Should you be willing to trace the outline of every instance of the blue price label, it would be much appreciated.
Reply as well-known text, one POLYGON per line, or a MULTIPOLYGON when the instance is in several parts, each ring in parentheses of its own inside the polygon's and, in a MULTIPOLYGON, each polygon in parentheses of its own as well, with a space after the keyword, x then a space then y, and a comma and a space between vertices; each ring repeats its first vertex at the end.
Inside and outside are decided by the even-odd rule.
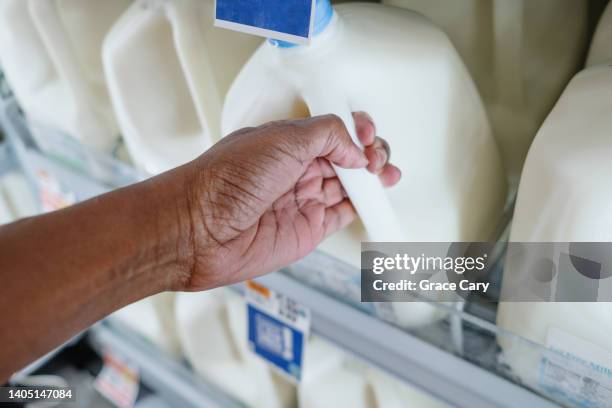
POLYGON ((299 382, 301 378, 305 340, 308 336, 310 325, 310 311, 291 299, 253 282, 248 282, 246 291, 248 324, 248 342, 253 352, 262 358, 287 377, 295 382, 299 382))
POLYGON ((246 33, 304 45, 309 44, 313 29, 316 0, 216 0, 216 26, 246 33))

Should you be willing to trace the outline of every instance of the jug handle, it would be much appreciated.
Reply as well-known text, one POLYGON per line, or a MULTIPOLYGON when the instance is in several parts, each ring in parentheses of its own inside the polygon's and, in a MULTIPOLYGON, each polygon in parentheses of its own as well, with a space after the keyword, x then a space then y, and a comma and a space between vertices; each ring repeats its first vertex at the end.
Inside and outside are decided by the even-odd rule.
MULTIPOLYGON (((405 241, 405 236, 392 206, 382 184, 376 175, 370 173, 365 169, 346 169, 334 166, 335 171, 365 227, 370 240, 378 242, 400 242, 405 241)), ((332 113, 338 116, 343 122, 353 142, 363 149, 363 146, 357 136, 354 120, 347 100, 341 97, 334 97, 325 92, 316 92, 317 87, 305 87, 303 95, 312 116, 332 113)))
MULTIPOLYGON (((190 3, 180 3, 170 2, 168 3, 167 15, 172 24, 175 46, 180 64, 188 84, 189 91, 196 107, 197 114, 205 134, 207 149, 214 144, 213 133, 220 139, 220 120, 222 112, 222 97, 216 84, 216 80, 211 68, 213 63, 206 49, 206 44, 204 40, 204 33, 199 28, 198 18, 202 17, 199 13, 195 13, 190 3), (190 66, 196 66, 198 71, 201 75, 196 75, 187 68, 190 66)), ((203 7, 203 4, 197 7, 203 7)))
MULTIPOLYGON (((90 106, 89 101, 93 100, 93 93, 88 83, 84 80, 85 76, 78 60, 70 46, 70 40, 67 33, 62 29, 61 20, 57 8, 57 3, 53 1, 39 1, 29 0, 29 10, 37 29, 58 73, 69 88, 75 100, 76 106, 90 106), (54 46, 60 43, 60 47, 54 46)), ((87 129, 101 129, 105 128, 103 120, 95 114, 83 121, 87 129)), ((86 109, 85 112, 95 112, 96 108, 86 109)), ((81 135, 71 135, 77 138, 81 135)))

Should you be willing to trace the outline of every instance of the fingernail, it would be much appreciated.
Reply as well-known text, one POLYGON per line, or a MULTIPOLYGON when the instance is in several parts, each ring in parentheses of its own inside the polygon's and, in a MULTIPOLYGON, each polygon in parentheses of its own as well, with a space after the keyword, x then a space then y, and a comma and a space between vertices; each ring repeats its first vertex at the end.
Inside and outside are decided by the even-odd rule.
POLYGON ((359 112, 354 112, 365 117, 372 127, 372 130, 375 135, 376 133, 376 127, 373 119, 367 112, 363 111, 357 111, 359 112))
POLYGON ((370 123, 372 123, 373 126, 374 124, 374 122, 372 118, 369 114, 370 113, 364 112, 366 111, 361 111, 361 115, 362 114, 367 118, 370 123))

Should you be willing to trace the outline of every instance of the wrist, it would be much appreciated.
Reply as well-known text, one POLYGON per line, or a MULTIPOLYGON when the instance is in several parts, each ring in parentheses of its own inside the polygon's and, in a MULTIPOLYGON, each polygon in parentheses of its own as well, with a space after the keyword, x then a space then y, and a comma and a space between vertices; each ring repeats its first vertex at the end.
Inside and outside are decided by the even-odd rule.
POLYGON ((189 200, 188 170, 183 166, 142 183, 144 188, 140 201, 148 204, 143 205, 146 229, 143 233, 143 239, 147 241, 144 247, 149 248, 147 257, 151 258, 151 272, 160 285, 160 291, 182 291, 189 287, 192 273, 195 267, 195 256, 194 245, 196 238, 191 219, 191 206, 189 200))

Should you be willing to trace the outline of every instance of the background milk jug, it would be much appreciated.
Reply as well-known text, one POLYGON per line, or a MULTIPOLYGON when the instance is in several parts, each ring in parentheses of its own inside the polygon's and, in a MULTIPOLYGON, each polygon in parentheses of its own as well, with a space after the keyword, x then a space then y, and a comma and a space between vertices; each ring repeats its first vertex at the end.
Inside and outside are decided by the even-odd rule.
MULTIPOLYGON (((1 0, 0 5, 0 63, 13 90, 22 107, 36 130, 36 124, 57 129, 96 149, 110 151, 114 147, 119 135, 117 126, 107 93, 101 59, 102 39, 115 20, 128 5, 130 0, 85 1, 81 0, 1 0)), ((44 139, 43 130, 38 137, 44 139)))
POLYGON ((405 407, 418 408, 441 408, 446 406, 428 395, 414 388, 406 383, 396 379, 373 367, 369 367, 367 371, 367 376, 372 388, 378 408, 401 408, 405 407))
POLYGON ((177 295, 176 316, 179 334, 185 357, 202 377, 218 386, 230 395, 251 407, 291 407, 295 405, 295 387, 270 370, 267 364, 248 348, 246 303, 243 298, 229 289, 221 288, 198 293, 181 293, 177 295))
POLYGON ((223 98, 231 82, 244 63, 261 41, 255 37, 213 27, 214 17, 214 0, 137 0, 115 25, 104 43, 104 60, 110 91, 121 129, 131 156, 139 167, 151 174, 160 173, 197 157, 220 138, 219 123, 223 98))
POLYGON ((299 408, 321 408, 336 407, 367 408, 400 408, 404 407, 419 408, 443 407, 443 405, 424 394, 372 367, 368 367, 364 364, 353 359, 341 350, 317 337, 312 337, 308 342, 305 350, 303 378, 298 388, 299 408))
POLYGON ((418 11, 430 19, 447 33, 463 59, 476 83, 487 108, 495 136, 499 141, 507 171, 512 182, 517 183, 525 156, 538 129, 568 81, 579 68, 587 45, 588 1, 572 0, 383 0, 383 3, 418 11))
MULTIPOLYGON (((574 77, 539 131, 529 152, 520 183, 510 241, 561 242, 612 242, 612 190, 606 187, 612 177, 612 115, 612 68, 608 63, 586 69, 574 77)), ((498 311, 499 326, 534 342, 559 349, 569 356, 612 370, 612 305, 608 303, 566 302, 501 302, 498 311)), ((541 368, 544 360, 541 353, 524 347, 508 338, 500 340, 504 359, 528 385, 542 386, 541 368)), ((521 273, 530 269, 513 270, 506 264, 505 276, 521 273)), ((571 288, 577 290, 593 281, 582 277, 580 283, 571 288)), ((587 398, 590 406, 599 406, 596 402, 587 398)), ((609 285, 604 278, 598 285, 609 285)))
POLYGON ((9 223, 15 220, 16 218, 6 199, 5 198, 1 193, 0 196, 0 225, 4 224, 9 223))
MULTIPOLYGON (((370 238, 375 241, 471 241, 486 240, 498 221, 506 194, 505 178, 495 140, 492 136, 483 106, 468 73, 446 36, 424 18, 412 12, 374 4, 359 3, 338 5, 335 13, 327 1, 318 0, 316 12, 315 35, 310 46, 293 46, 277 41, 266 42, 257 50, 236 79, 229 92, 224 106, 222 129, 224 135, 246 126, 256 126, 272 120, 306 117, 312 114, 337 113, 348 123, 346 111, 364 110, 373 117, 378 131, 391 145, 394 163, 400 167, 404 176, 398 185, 377 195, 362 183, 343 183, 366 227, 377 226, 376 237, 368 230, 370 238), (380 226, 390 213, 376 207, 385 201, 390 202, 399 222, 381 231, 380 226), (359 211, 365 200, 366 211, 359 211), (395 229, 403 235, 399 240, 395 229)), ((334 235, 324 242, 321 248, 354 265, 360 265, 360 242, 367 239, 364 228, 356 224, 334 235)), ((428 322, 437 312, 431 305, 414 303, 393 303, 394 308, 408 309, 399 323, 408 325, 428 322)), ((360 171, 349 171, 349 178, 360 171)))
POLYGON ((180 343, 177 334, 175 323, 174 309, 175 303, 175 294, 168 292, 154 295, 129 305, 113 313, 109 318, 117 320, 138 333, 158 347, 174 357, 179 357, 181 353, 180 343))
POLYGON ((16 220, 20 218, 36 215, 39 211, 39 206, 31 186, 27 179, 21 172, 16 171, 12 171, 5 174, 0 177, 0 224, 8 223, 16 220))

